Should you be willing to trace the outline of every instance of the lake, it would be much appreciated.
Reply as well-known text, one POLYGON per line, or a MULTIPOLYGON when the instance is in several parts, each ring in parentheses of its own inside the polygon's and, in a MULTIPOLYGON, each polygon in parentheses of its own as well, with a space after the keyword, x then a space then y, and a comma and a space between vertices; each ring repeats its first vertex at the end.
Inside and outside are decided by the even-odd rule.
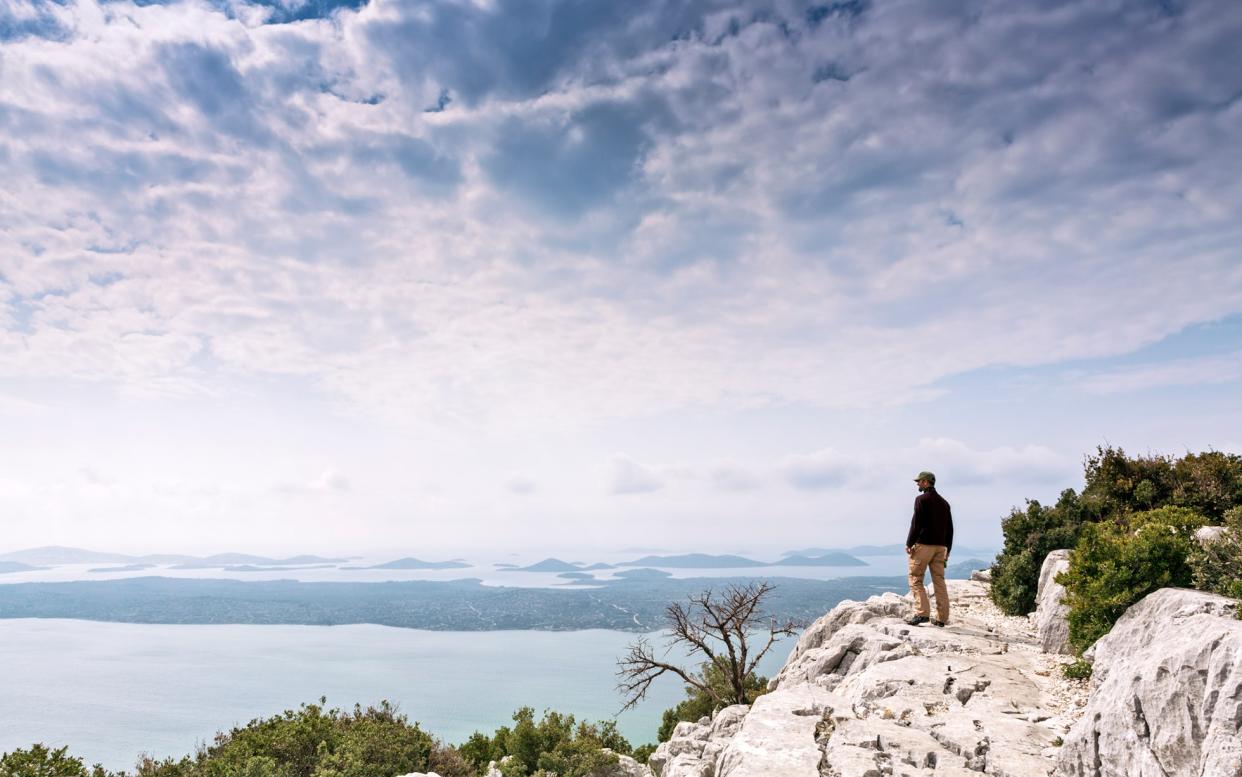
MULTIPOLYGON (((615 662, 637 635, 605 630, 562 632, 529 631, 435 632, 367 625, 336 626, 154 625, 62 620, 14 619, 0 622, 0 752, 40 742, 53 746, 68 745, 71 754, 112 769, 131 768, 141 752, 157 757, 186 755, 217 731, 327 696, 329 705, 345 707, 388 699, 424 728, 449 743, 461 743, 476 729, 490 733, 520 707, 551 708, 589 720, 612 718, 622 702, 615 691, 615 662)), ((618 717, 619 728, 634 746, 654 739, 662 711, 684 698, 682 687, 671 678, 662 678, 639 708, 618 717)), ((759 671, 769 677, 780 668, 794 642, 787 640, 767 656, 759 671)))

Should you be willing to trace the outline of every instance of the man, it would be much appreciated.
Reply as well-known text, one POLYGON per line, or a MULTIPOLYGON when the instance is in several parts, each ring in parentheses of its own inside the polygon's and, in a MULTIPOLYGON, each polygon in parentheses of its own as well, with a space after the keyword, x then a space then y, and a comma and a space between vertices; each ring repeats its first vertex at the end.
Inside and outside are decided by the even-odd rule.
POLYGON ((922 471, 915 479, 921 493, 915 500, 912 520, 906 543, 906 551, 909 558, 909 581, 916 612, 905 620, 910 626, 929 622, 930 606, 924 582, 925 573, 930 567, 938 616, 930 622, 937 627, 945 626, 949 618, 949 600, 944 574, 953 542, 953 526, 950 505, 935 489, 936 476, 932 472, 922 471))

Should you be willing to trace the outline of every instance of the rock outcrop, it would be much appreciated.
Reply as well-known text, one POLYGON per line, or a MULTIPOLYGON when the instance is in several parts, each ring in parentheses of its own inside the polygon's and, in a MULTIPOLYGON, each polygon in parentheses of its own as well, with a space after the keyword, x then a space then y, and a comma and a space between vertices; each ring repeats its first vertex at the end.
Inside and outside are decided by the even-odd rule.
POLYGON ((1069 568, 1070 550, 1055 550, 1048 554, 1042 565, 1038 584, 1034 617, 1039 641, 1044 652, 1049 653, 1065 654, 1070 652, 1068 619, 1069 609, 1062 600, 1066 592, 1065 587, 1056 582, 1056 576, 1069 568))
POLYGON ((976 777, 980 774, 1013 777, 1242 777, 1242 621, 1235 619, 1236 600, 1197 591, 1163 588, 1134 605, 1085 656, 1094 663, 1091 682, 1064 679, 1060 667, 1074 659, 1061 653, 1065 640, 1063 590, 1054 577, 1068 565, 1068 551, 1051 554, 1042 569, 1038 612, 1029 618, 1004 617, 991 602, 983 581, 949 581, 953 617, 947 628, 905 625, 910 599, 890 593, 861 602, 843 602, 804 631, 767 693, 748 708, 736 705, 695 723, 682 723, 649 760, 657 777, 976 777))
POLYGON ((1131 607, 1108 634, 1087 652, 1093 659, 1092 694, 1084 715, 1066 738, 1057 773, 1073 777, 1237 777, 1242 774, 1242 622, 1234 618, 1235 600, 1196 591, 1163 588, 1131 607))
POLYGON ((696 724, 681 724, 649 760, 659 777, 881 777, 885 775, 976 777, 980 773, 1018 777, 1045 777, 1053 767, 1056 737, 1067 732, 1085 698, 1085 689, 1060 678, 1059 663, 1068 659, 1042 654, 1030 619, 1003 617, 988 600, 986 585, 973 581, 950 581, 954 619, 948 628, 910 627, 901 620, 910 610, 910 599, 890 593, 861 602, 843 602, 805 631, 779 674, 751 709, 732 707, 696 724))
POLYGON ((1195 532, 1194 537, 1199 543, 1205 545, 1216 541, 1227 534, 1230 530, 1226 527, 1217 525, 1200 527, 1195 532))

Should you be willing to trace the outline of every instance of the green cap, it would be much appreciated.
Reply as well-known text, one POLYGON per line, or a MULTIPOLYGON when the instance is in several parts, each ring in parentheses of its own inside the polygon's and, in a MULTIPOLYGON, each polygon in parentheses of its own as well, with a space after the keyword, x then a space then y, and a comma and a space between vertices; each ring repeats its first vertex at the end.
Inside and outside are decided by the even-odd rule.
POLYGON ((933 486, 937 480, 935 474, 929 471, 923 471, 918 474, 914 480, 917 482, 923 480, 928 480, 933 486))

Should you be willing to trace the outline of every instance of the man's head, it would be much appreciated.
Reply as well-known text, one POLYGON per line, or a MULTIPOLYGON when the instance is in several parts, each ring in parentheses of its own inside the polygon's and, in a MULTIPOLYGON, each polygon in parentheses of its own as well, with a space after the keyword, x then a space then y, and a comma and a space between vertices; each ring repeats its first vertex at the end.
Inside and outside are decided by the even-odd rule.
POLYGON ((936 480, 935 474, 929 471, 922 471, 914 479, 917 484, 920 491, 925 491, 934 487, 936 480))

